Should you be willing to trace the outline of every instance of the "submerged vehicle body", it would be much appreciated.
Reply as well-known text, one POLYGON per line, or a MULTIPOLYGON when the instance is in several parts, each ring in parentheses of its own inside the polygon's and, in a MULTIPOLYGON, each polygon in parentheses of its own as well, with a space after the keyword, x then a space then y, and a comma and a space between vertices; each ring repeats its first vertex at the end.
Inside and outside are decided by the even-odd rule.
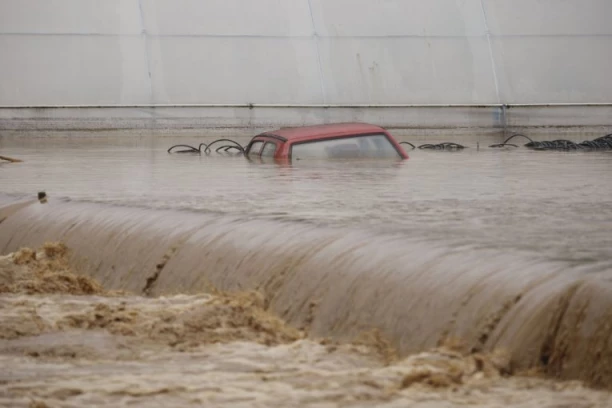
POLYGON ((382 127, 364 123, 338 123, 333 124, 286 128, 265 132, 253 137, 247 146, 244 153, 247 158, 269 158, 279 161, 289 161, 307 159, 320 159, 353 158, 361 159, 382 158, 403 160, 408 159, 408 155, 398 142, 382 127))

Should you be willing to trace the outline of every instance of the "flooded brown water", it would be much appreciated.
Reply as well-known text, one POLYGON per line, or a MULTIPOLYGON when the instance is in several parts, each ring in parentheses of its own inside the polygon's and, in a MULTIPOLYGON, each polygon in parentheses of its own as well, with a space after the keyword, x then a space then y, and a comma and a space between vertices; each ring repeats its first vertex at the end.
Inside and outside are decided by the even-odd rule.
POLYGON ((126 139, 0 139, 3 154, 25 160, 21 163, 0 165, 1 204, 0 247, 2 254, 60 239, 74 251, 69 263, 77 270, 96 279, 107 290, 127 290, 133 295, 111 296, 12 293, 2 296, 2 319, 23 320, 24 333, 3 343, 3 365, 12 368, 2 380, 6 403, 28 404, 28 394, 64 406, 148 403, 264 406, 294 404, 317 406, 402 406, 409 402, 422 406, 457 406, 468 403, 484 406, 607 406, 611 395, 559 380, 580 380, 593 387, 612 387, 612 206, 611 153, 568 153, 486 149, 487 142, 459 141, 472 147, 459 153, 412 151, 406 162, 308 162, 293 166, 249 162, 240 157, 168 155, 166 149, 176 143, 196 144, 207 139, 126 139), (214 298, 209 285, 225 291, 257 290, 261 297, 260 307, 307 336, 264 345, 247 336, 213 344, 197 339, 192 349, 178 350, 165 340, 142 341, 142 329, 129 336, 105 327, 75 327, 58 324, 69 315, 114 311, 122 305, 143 316, 143 325, 191 312, 214 298), (368 329, 377 329, 399 356, 391 362, 353 344, 355 338, 368 329), (424 360, 425 365, 451 364, 441 391, 427 381, 428 375, 411 372, 424 360), (509 356, 508 365, 485 371, 474 359, 480 353, 494 360, 500 349, 509 356), (14 316, 34 310, 44 322, 45 331, 27 332, 35 324, 14 316), (50 201, 6 210, 10 204, 33 197, 44 189, 50 201), (457 355, 439 347, 451 338, 461 338, 466 349, 457 355), (339 354, 331 356, 321 337, 346 343, 339 354), (538 370, 550 379, 536 379, 516 374, 529 370, 538 370), (417 387, 401 386, 412 374, 419 378, 417 387))
POLYGON ((338 343, 330 339, 308 337, 307 331, 295 329, 265 310, 265 300, 258 292, 210 293, 148 297, 127 293, 107 291, 96 282, 75 272, 70 265, 67 247, 56 243, 48 243, 37 251, 26 248, 0 258, 0 356, 4 369, 0 375, 0 405, 9 407, 148 406, 398 406, 449 407, 471 405, 479 406, 554 407, 605 407, 612 403, 612 393, 588 389, 578 381, 554 381, 532 372, 514 373, 510 354, 502 350, 485 353, 470 352, 459 342, 448 341, 437 347, 401 358, 376 332, 366 332, 350 341, 338 343))
MULTIPOLYGON (((525 148, 503 151, 485 147, 498 140, 461 139, 457 141, 471 148, 456 153, 409 150, 410 160, 403 162, 306 162, 291 166, 280 167, 270 163, 259 164, 229 157, 167 154, 166 149, 176 143, 198 144, 211 138, 180 137, 172 138, 119 137, 101 138, 84 134, 81 139, 39 138, 0 140, 0 148, 5 154, 26 160, 25 164, 2 164, 0 178, 2 193, 31 195, 43 189, 52 197, 158 208, 184 209, 211 213, 312 222, 322 224, 361 226, 377 230, 402 232, 413 236, 440 239, 446 242, 512 250, 519 249, 560 259, 584 262, 610 259, 612 238, 608 232, 612 226, 612 187, 608 177, 612 172, 612 156, 611 152, 568 153, 531 151, 525 148)), ((418 138, 406 136, 399 139, 422 143, 418 138)), ((249 139, 237 139, 245 145, 249 139)))

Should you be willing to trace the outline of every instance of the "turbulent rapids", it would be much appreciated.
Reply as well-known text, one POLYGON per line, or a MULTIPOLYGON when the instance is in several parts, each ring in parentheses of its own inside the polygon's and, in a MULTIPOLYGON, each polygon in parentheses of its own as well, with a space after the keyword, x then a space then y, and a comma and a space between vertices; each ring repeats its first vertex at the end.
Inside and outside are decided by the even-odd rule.
MULTIPOLYGON (((167 211, 52 200, 46 204, 5 200, 0 219, 0 249, 5 255, 26 246, 37 247, 48 241, 61 241, 71 249, 70 264, 108 290, 120 291, 150 298, 175 295, 201 297, 212 288, 225 292, 258 292, 260 308, 277 316, 291 327, 313 339, 326 338, 341 342, 351 342, 365 332, 376 330, 401 357, 433 349, 458 338, 469 353, 485 353, 503 349, 510 357, 508 364, 515 371, 535 370, 553 378, 580 380, 592 386, 609 388, 612 383, 612 285, 605 274, 590 274, 556 263, 492 251, 449 248, 431 242, 410 240, 403 236, 375 234, 357 229, 327 228, 303 223, 224 217, 189 212, 167 211)), ((104 306, 104 313, 116 313, 116 304, 104 306)), ((302 335, 292 334, 287 339, 296 340, 302 335)), ((91 284, 91 294, 100 290, 91 284)))
POLYGON ((268 311, 261 295, 253 291, 226 293, 213 290, 208 294, 144 297, 129 293, 106 290, 94 280, 78 273, 70 265, 68 250, 62 243, 47 243, 37 250, 24 248, 0 258, 0 358, 5 368, 0 376, 0 405, 13 407, 88 406, 183 406, 193 404, 211 406, 284 406, 288 404, 304 406, 388 406, 442 403, 447 406, 468 404, 518 406, 556 406, 560 402, 577 406, 604 407, 612 400, 608 393, 590 390, 577 382, 556 382, 544 379, 535 371, 514 375, 509 353, 498 350, 488 353, 469 352, 461 342, 447 341, 439 347, 401 359, 375 330, 342 344, 326 338, 307 338, 307 331, 295 329, 268 311))

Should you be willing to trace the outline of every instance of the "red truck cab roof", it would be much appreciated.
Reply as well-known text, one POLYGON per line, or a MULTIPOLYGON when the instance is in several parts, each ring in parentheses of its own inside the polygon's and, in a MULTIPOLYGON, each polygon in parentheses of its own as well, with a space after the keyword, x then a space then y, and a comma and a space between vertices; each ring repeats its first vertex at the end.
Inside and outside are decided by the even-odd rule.
MULTIPOLYGON (((246 157, 273 157, 277 159, 292 159, 294 146, 300 145, 301 151, 307 143, 310 154, 314 154, 313 146, 318 142, 324 142, 315 146, 322 152, 339 151, 344 147, 344 154, 338 157, 350 157, 352 153, 356 157, 362 157, 376 150, 380 153, 381 149, 386 151, 386 156, 395 155, 391 151, 397 153, 397 158, 408 159, 408 155, 397 141, 383 128, 375 125, 364 123, 338 123, 331 124, 283 128, 271 131, 264 132, 252 138, 246 149, 246 157), (359 149, 358 142, 363 146, 377 146, 364 149, 359 149)), ((337 157, 330 153, 327 157, 337 157)))

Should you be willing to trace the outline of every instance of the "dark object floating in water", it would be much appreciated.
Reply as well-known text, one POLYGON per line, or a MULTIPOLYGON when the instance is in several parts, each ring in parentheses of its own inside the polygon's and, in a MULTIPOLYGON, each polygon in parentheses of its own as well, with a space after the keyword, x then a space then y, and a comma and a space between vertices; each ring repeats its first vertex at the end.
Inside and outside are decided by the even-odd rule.
MULTIPOLYGON (((427 144, 419 145, 417 149, 428 150, 446 150, 451 151, 462 150, 467 147, 460 144, 449 142, 444 142, 437 144, 427 144)), ((409 142, 403 141, 398 144, 403 144, 410 145, 414 151, 417 147, 413 144, 409 142)))
POLYGON ((444 143, 434 144, 425 144, 421 145, 418 147, 419 149, 438 150, 461 150, 467 147, 464 146, 456 143, 448 142, 442 142, 444 143))
POLYGON ((499 148, 508 146, 513 147, 518 147, 517 145, 508 143, 511 139, 518 137, 522 137, 530 140, 524 146, 533 150, 562 150, 566 151, 571 150, 608 150, 612 149, 612 133, 598 138, 577 143, 569 140, 561 139, 550 141, 534 141, 530 138, 522 134, 515 134, 510 137, 500 144, 495 144, 488 147, 499 148))
POLYGON ((231 150, 236 150, 241 153, 244 153, 244 148, 237 142, 230 139, 218 139, 208 144, 200 143, 197 148, 193 146, 182 144, 175 145, 171 147, 166 151, 171 154, 175 148, 185 148, 182 150, 175 150, 174 153, 193 153, 202 154, 200 153, 210 154, 212 150, 211 151, 211 146, 217 143, 222 142, 228 142, 232 144, 227 144, 217 147, 215 151, 219 153, 222 150, 228 152, 231 150))
POLYGON ((526 136, 522 134, 514 134, 507 139, 503 142, 499 144, 494 144, 489 146, 489 147, 494 148, 500 148, 508 146, 513 147, 518 147, 517 145, 507 143, 511 140, 516 137, 522 137, 527 139, 531 142, 533 142, 533 140, 526 136))
POLYGON ((22 162, 22 160, 0 155, 0 160, 4 160, 9 162, 14 163, 22 162))

